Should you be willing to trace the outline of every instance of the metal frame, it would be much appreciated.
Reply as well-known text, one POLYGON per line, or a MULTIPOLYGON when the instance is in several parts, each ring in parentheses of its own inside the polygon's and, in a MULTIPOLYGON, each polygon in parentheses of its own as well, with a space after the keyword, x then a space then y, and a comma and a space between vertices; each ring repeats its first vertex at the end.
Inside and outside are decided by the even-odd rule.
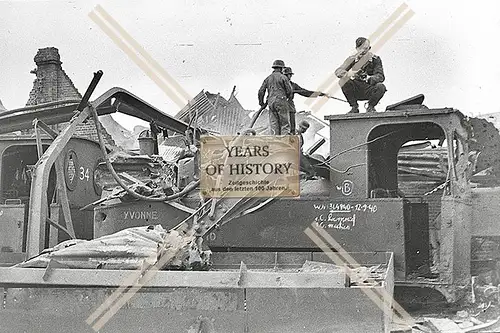
MULTIPOLYGON (((66 227, 62 226, 57 222, 47 217, 47 222, 52 225, 68 234, 72 239, 76 238, 70 210, 70 206, 67 193, 67 186, 64 173, 64 160, 62 156, 59 156, 56 161, 55 168, 56 166, 56 178, 57 198, 61 206, 66 227)), ((42 121, 36 119, 33 121, 36 139, 39 159, 43 156, 43 148, 38 127, 42 128, 52 139, 56 139, 58 133, 54 131, 42 121)))
MULTIPOLYGON (((329 272, 293 272, 253 271, 242 268, 238 271, 158 271, 144 287, 195 288, 218 288, 223 289, 232 288, 348 288, 348 280, 345 270, 340 270, 329 272)), ((66 286, 93 287, 124 287, 123 282, 130 276, 138 272, 134 270, 108 270, 53 268, 51 273, 46 275, 46 270, 38 268, 0 268, 0 280, 2 286, 30 287, 37 286, 47 287, 52 286, 62 287, 66 286)), ((136 285, 133 280, 130 286, 136 285)), ((376 288, 383 288, 382 285, 376 288)))
POLYGON ((44 153, 39 160, 36 165, 30 192, 30 207, 28 221, 27 257, 30 258, 39 254, 44 247, 45 233, 45 223, 48 217, 48 201, 46 191, 50 170, 53 165, 56 161, 66 145, 76 131, 78 125, 88 118, 90 114, 90 107, 86 107, 83 111, 78 114, 77 117, 72 119, 69 125, 65 128, 44 153))
MULTIPOLYGON (((144 101, 130 92, 120 87, 113 87, 104 93, 92 103, 98 114, 103 115, 119 112, 125 114, 141 119, 149 123, 152 121, 159 127, 179 133, 184 134, 187 129, 193 127, 182 121, 165 113, 144 101)), ((25 129, 32 128, 34 118, 38 119, 49 125, 68 122, 75 116, 75 112, 79 104, 80 100, 69 100, 67 101, 51 102, 28 107, 11 110, 0 115, 0 134, 9 133, 25 129)), ((200 129, 204 133, 208 132, 204 129, 200 129)))
MULTIPOLYGON (((6 116, 0 116, 0 124, 8 124, 8 126, 0 125, 0 133, 9 132, 25 128, 28 120, 32 123, 37 118, 37 126, 44 128, 44 125, 69 121, 68 126, 60 132, 48 149, 43 154, 37 163, 33 178, 30 199, 30 211, 28 220, 27 259, 37 255, 44 249, 45 231, 45 226, 48 216, 48 201, 46 195, 46 189, 48 185, 48 177, 52 166, 56 163, 56 169, 60 168, 56 162, 69 140, 75 133, 79 124, 83 123, 86 119, 90 117, 92 108, 100 115, 110 114, 115 112, 119 112, 136 117, 148 122, 154 121, 157 126, 183 134, 191 126, 164 113, 122 88, 115 87, 110 89, 77 113, 75 111, 79 104, 73 102, 62 105, 57 103, 49 103, 38 108, 26 108, 12 111, 6 116)), ((63 213, 67 222, 71 219, 69 212, 65 208, 63 203, 63 213)), ((207 132, 203 129, 197 133, 207 132)))

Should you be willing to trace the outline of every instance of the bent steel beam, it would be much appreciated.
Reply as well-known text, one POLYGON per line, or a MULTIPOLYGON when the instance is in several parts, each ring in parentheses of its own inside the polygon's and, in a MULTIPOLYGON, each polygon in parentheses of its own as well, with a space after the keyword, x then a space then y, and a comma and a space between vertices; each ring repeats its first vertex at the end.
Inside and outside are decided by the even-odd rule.
MULTIPOLYGON (((49 147, 43 154, 36 164, 31 186, 28 221, 27 258, 38 255, 44 247, 46 226, 48 215, 48 202, 46 190, 48 186, 48 181, 51 169, 55 162, 59 159, 58 165, 56 167, 58 182, 58 193, 64 192, 65 188, 60 178, 62 177, 62 166, 60 158, 61 153, 70 139, 77 130, 77 126, 87 119, 91 113, 91 105, 86 106, 91 95, 103 74, 101 70, 95 72, 92 80, 77 108, 75 113, 71 119, 69 125, 57 136, 49 147)), ((66 222, 70 226, 69 230, 74 234, 69 209, 69 204, 67 200, 67 194, 65 193, 66 198, 62 200, 63 207, 63 211, 66 222)), ((104 100, 98 98, 99 104, 104 100)), ((34 124, 38 124, 37 120, 34 124)))
POLYGON ((60 134, 47 149, 37 163, 33 175, 31 189, 29 206, 28 225, 27 252, 27 258, 33 257, 39 254, 44 247, 45 233, 45 228, 48 212, 48 204, 46 191, 48 184, 49 175, 51 168, 61 153, 68 142, 76 131, 78 125, 88 118, 90 114, 90 107, 86 107, 83 111, 76 115, 70 122, 70 123, 60 134))
MULTIPOLYGON (((123 88, 114 87, 104 93, 90 104, 94 106, 99 116, 118 112, 142 119, 147 122, 153 121, 160 127, 182 134, 189 128, 193 129, 192 126, 161 111, 123 88)), ((74 116, 74 112, 80 105, 79 99, 46 103, 3 112, 0 116, 0 134, 12 132, 33 127, 32 121, 36 118, 49 125, 67 122, 74 116)), ((206 132, 203 128, 200 132, 206 132)))
MULTIPOLYGON (((191 126, 162 112, 141 99, 122 88, 115 87, 110 89, 93 101, 80 112, 75 114, 77 108, 88 104, 86 100, 78 104, 73 101, 54 103, 10 111, 0 117, 0 133, 9 132, 31 127, 34 119, 38 119, 47 124, 51 124, 69 121, 69 125, 60 133, 51 145, 45 152, 37 163, 32 182, 30 200, 30 212, 28 218, 27 258, 29 258, 39 254, 44 247, 46 221, 48 216, 48 202, 46 192, 50 170, 68 142, 76 131, 78 126, 90 116, 92 108, 100 115, 121 112, 149 122, 154 121, 158 126, 175 132, 184 134, 191 126)), ((88 89, 93 89, 92 84, 88 89)), ((85 97, 91 95, 86 93, 85 97)))

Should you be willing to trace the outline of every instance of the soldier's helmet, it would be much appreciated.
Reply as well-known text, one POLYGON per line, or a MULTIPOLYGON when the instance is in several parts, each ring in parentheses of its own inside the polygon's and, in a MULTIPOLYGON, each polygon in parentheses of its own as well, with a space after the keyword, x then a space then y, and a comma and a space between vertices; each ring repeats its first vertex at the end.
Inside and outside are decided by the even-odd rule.
POLYGON ((362 46, 367 42, 369 43, 369 40, 367 38, 363 37, 358 37, 355 42, 356 48, 358 48, 362 46))
POLYGON ((301 121, 299 125, 299 128, 304 130, 304 131, 308 129, 310 125, 307 121, 303 120, 305 121, 301 121))
POLYGON ((283 74, 286 75, 294 75, 294 74, 291 68, 289 67, 285 67, 283 70, 283 74))
POLYGON ((285 64, 283 60, 275 60, 273 63, 272 68, 281 68, 285 67, 285 64))
POLYGON ((243 135, 250 136, 254 136, 256 135, 256 131, 255 130, 250 128, 251 129, 247 129, 241 134, 243 135))

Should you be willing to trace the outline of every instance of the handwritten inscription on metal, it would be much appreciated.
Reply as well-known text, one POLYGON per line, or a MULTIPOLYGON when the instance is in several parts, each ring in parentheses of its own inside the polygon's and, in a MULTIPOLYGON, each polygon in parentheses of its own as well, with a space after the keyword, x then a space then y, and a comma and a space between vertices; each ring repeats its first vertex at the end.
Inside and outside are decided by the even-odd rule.
POLYGON ((341 192, 344 196, 348 196, 352 194, 354 187, 354 183, 350 180, 344 180, 341 185, 336 185, 336 189, 341 192))
POLYGON ((343 184, 342 185, 342 194, 346 196, 348 196, 352 194, 353 188, 353 182, 349 180, 344 180, 343 184))
POLYGON ((320 204, 313 204, 314 210, 318 212, 313 221, 320 227, 326 229, 334 229, 346 231, 349 231, 356 227, 356 219, 361 214, 372 214, 377 212, 378 209, 376 204, 357 203, 353 204, 347 203, 324 203, 320 204))

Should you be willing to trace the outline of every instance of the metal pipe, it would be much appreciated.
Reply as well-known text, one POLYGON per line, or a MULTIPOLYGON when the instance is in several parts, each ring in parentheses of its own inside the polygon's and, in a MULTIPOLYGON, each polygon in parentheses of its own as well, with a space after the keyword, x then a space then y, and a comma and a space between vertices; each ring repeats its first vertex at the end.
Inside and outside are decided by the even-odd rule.
POLYGON ((267 107, 268 103, 266 102, 255 114, 253 117, 253 118, 249 127, 252 128, 255 124, 257 120, 265 108, 267 107))
POLYGON ((333 96, 328 96, 329 98, 340 101, 347 103, 348 103, 348 101, 343 99, 338 98, 333 96))
POLYGON ((55 139, 58 135, 59 134, 42 121, 37 118, 36 117, 33 121, 33 124, 36 129, 37 127, 41 128, 53 139, 55 139))
POLYGON ((141 195, 132 190, 121 180, 116 172, 113 167, 106 150, 102 136, 100 125, 101 126, 95 107, 91 107, 90 109, 93 117, 101 150, 104 157, 105 162, 108 169, 111 173, 114 179, 128 194, 137 199, 146 201, 157 202, 163 202, 172 200, 180 197, 195 189, 200 183, 200 181, 193 182, 185 187, 182 191, 177 193, 170 196, 163 195, 163 196, 157 198, 153 198, 141 195))
POLYGON ((311 155, 319 149, 326 141, 326 139, 324 138, 322 138, 316 142, 307 150, 305 154, 307 155, 311 155))
POLYGON ((101 78, 103 74, 103 70, 98 70, 98 71, 94 73, 94 76, 84 95, 77 108, 78 111, 82 111, 87 105, 91 95, 95 89, 101 78))

